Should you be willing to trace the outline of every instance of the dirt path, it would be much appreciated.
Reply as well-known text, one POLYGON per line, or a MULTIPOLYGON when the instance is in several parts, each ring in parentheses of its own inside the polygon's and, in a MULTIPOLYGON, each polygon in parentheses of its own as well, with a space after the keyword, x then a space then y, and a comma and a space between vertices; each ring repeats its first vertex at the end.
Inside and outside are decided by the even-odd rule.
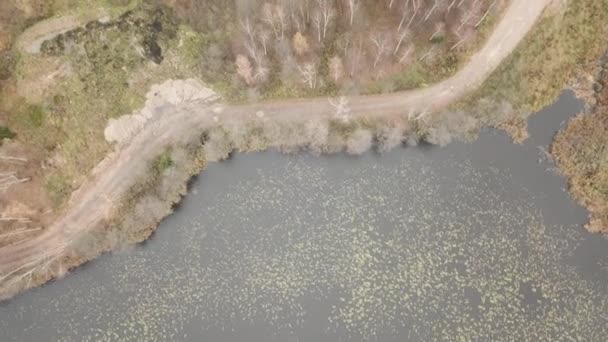
POLYGON ((17 41, 16 46, 22 51, 32 54, 40 53, 41 45, 47 40, 49 40, 61 34, 85 25, 88 22, 95 20, 103 20, 108 17, 103 9, 99 9, 94 15, 83 16, 69 15, 61 17, 48 19, 40 22, 31 27, 22 34, 17 41))
MULTIPOLYGON (((96 225, 112 210, 112 202, 117 200, 144 173, 149 161, 164 147, 208 127, 219 124, 214 120, 224 121, 252 119, 261 111, 268 120, 289 121, 330 118, 335 114, 335 109, 326 98, 315 98, 223 107, 207 103, 189 103, 173 108, 156 122, 149 123, 130 143, 111 154, 100 163, 90 178, 72 197, 69 208, 61 218, 38 237, 21 244, 0 249, 0 285, 14 274, 20 274, 61 254, 64 247, 80 233, 96 225)), ((412 91, 381 95, 353 97, 349 99, 350 115, 354 117, 384 117, 438 110, 447 106, 478 87, 500 64, 526 35, 551 0, 512 0, 503 17, 482 49, 472 56, 468 64, 451 78, 427 88, 412 91)))

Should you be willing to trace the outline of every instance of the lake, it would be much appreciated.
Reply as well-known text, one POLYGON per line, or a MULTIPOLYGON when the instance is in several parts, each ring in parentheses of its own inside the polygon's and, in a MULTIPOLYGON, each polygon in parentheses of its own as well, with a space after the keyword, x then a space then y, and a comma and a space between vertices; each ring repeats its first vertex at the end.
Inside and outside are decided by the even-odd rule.
POLYGON ((373 151, 357 157, 342 155, 316 157, 308 154, 281 155, 275 152, 236 155, 229 161, 211 164, 191 185, 190 193, 150 240, 129 250, 108 254, 72 272, 69 276, 0 304, 0 341, 362 341, 418 341, 443 340, 490 341, 546 341, 567 340, 604 341, 608 333, 608 239, 583 230, 588 213, 572 201, 546 153, 553 136, 563 123, 582 108, 571 92, 564 92, 557 102, 529 119, 530 139, 523 145, 512 144, 509 138, 493 130, 485 130, 474 143, 454 143, 444 148, 425 145, 397 149, 381 155, 373 151))

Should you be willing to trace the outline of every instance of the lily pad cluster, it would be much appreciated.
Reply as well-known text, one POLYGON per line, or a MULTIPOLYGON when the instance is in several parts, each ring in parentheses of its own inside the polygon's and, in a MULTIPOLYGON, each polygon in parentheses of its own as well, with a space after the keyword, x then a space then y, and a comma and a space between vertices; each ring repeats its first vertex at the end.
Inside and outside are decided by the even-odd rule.
MULTIPOLYGON (((204 177, 226 177, 226 181, 213 182, 211 178, 194 187, 192 196, 145 247, 97 261, 84 272, 72 276, 58 284, 61 296, 36 296, 33 308, 21 307, 30 322, 43 322, 42 317, 54 317, 47 325, 66 341, 179 340, 289 340, 315 333, 327 340, 412 341, 507 341, 604 340, 607 333, 607 284, 584 278, 570 261, 570 253, 581 238, 572 228, 545 224, 533 195, 500 170, 455 160, 433 161, 414 155, 391 164, 375 164, 371 161, 346 168, 335 167, 304 157, 296 157, 287 162, 249 160, 247 173, 208 169, 204 177)), ((36 324, 26 331, 43 331, 36 324)), ((240 169, 238 161, 233 162, 232 169, 240 169)))

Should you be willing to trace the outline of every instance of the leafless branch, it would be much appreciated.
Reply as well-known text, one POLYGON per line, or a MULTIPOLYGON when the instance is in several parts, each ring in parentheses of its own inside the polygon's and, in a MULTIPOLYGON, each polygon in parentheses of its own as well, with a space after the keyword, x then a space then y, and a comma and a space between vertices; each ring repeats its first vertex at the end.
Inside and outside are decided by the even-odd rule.
POLYGON ((495 4, 496 2, 496 0, 494 0, 490 5, 487 10, 482 17, 474 26, 476 28, 478 28, 488 15, 495 4))
POLYGON ((26 229, 24 228, 7 233, 0 235, 0 239, 1 239, 16 235, 23 234, 36 231, 42 230, 41 226, 36 228, 26 229))

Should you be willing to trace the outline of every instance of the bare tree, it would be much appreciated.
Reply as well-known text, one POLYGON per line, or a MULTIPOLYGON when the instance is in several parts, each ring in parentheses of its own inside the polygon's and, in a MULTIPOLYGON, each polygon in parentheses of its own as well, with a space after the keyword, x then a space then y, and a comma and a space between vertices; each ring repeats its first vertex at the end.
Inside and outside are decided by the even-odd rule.
POLYGON ((306 83, 310 89, 315 89, 317 85, 317 71, 316 64, 314 63, 306 63, 303 67, 299 66, 298 67, 299 72, 304 83, 306 83))
POLYGON ((245 48, 247 51, 249 55, 254 61, 257 67, 263 64, 262 57, 258 51, 258 48, 255 42, 246 42, 245 44, 245 48))
POLYGON ((429 41, 433 41, 432 40, 445 34, 445 22, 441 21, 442 22, 437 22, 435 25, 435 30, 434 32, 429 39, 429 41))
MULTIPOLYGON (((448 7, 446 12, 449 13, 454 6, 458 0, 451 0, 451 1, 448 7)), ((461 0, 460 3, 462 3, 461 0)))
MULTIPOLYGON (((30 181, 32 179, 27 177, 23 178, 18 177, 17 172, 13 171, 9 171, 5 172, 0 172, 0 192, 4 192, 13 186, 30 181)), ((4 155, 0 155, 0 162, 8 164, 23 165, 27 164, 27 159, 18 157, 4 155)))
POLYGON ((244 48, 241 53, 250 60, 253 81, 258 84, 269 75, 269 55, 277 56, 281 66, 280 78, 293 83, 294 77, 303 79, 308 89, 312 83, 316 88, 321 81, 318 70, 313 74, 304 62, 316 61, 318 67, 318 56, 324 43, 332 36, 339 25, 346 25, 345 34, 338 37, 335 54, 329 56, 327 75, 322 76, 337 82, 349 75, 354 79, 357 73, 366 70, 380 70, 382 65, 389 60, 395 64, 407 64, 415 58, 428 63, 438 56, 443 47, 439 44, 450 29, 449 36, 457 36, 446 49, 453 50, 462 46, 491 13, 492 8, 496 8, 499 0, 379 0, 365 2, 361 0, 256 0, 249 12, 242 12, 241 27, 244 48), (370 28, 354 29, 361 13, 369 6, 381 6, 395 14, 395 25, 390 30, 380 25, 384 21, 372 15, 370 28), (435 44, 435 48, 425 43, 419 45, 423 50, 417 51, 412 43, 421 33, 425 33, 427 39, 435 44), (255 20, 253 14, 256 10, 258 14, 255 20), (343 18, 337 21, 338 14, 343 18), (282 58, 284 54, 290 59, 282 58))
POLYGON ((250 42, 254 42, 255 41, 256 31, 255 27, 252 24, 248 16, 244 21, 242 19, 240 22, 241 27, 243 31, 248 37, 250 42))
POLYGON ((343 39, 339 39, 337 43, 337 45, 338 49, 342 50, 342 54, 347 57, 349 49, 351 45, 351 36, 350 34, 346 34, 343 39))
POLYGON ((343 66, 342 59, 338 56, 334 56, 330 59, 329 64, 329 72, 330 76, 334 82, 338 82, 342 77, 343 73, 343 66))
POLYGON ((24 234, 28 234, 32 232, 36 232, 42 230, 42 227, 28 228, 25 228, 25 227, 0 235, 0 240, 2 240, 12 236, 24 234))
POLYGON ((269 75, 270 73, 270 69, 261 63, 260 65, 257 65, 254 76, 254 78, 257 82, 262 83, 268 80, 269 75))
POLYGON ((329 28, 336 15, 335 10, 330 0, 315 0, 318 6, 318 10, 314 17, 314 21, 317 29, 318 35, 318 41, 321 42, 325 39, 329 28))
POLYGON ((406 50, 401 56, 399 60, 399 63, 402 64, 406 62, 414 50, 414 45, 409 45, 406 50))
POLYGON ((278 5, 276 6, 275 7, 275 14, 279 28, 280 34, 280 39, 283 39, 285 30, 287 29, 288 23, 287 21, 288 19, 286 15, 283 7, 279 5, 278 5))
POLYGON ((461 14, 462 18, 460 22, 460 24, 457 28, 455 32, 455 34, 460 35, 459 33, 462 28, 470 22, 475 20, 477 15, 476 11, 472 8, 461 14))
POLYGON ((305 28, 304 22, 299 13, 298 8, 302 1, 298 0, 280 0, 282 6, 284 10, 286 19, 288 24, 288 28, 295 27, 297 31, 304 32, 305 28))
POLYGON ((427 52, 419 58, 419 61, 428 61, 432 60, 435 55, 434 53, 436 49, 436 46, 434 45, 432 46, 427 51, 427 52))
POLYGON ((434 0, 433 2, 433 6, 430 8, 424 17, 422 21, 424 22, 427 21, 437 8, 439 5, 443 3, 443 0, 434 0))
POLYGON ((246 56, 239 54, 236 58, 236 62, 237 70, 238 74, 244 79, 248 86, 249 85, 253 85, 254 83, 253 72, 251 64, 249 60, 246 56))
POLYGON ((360 4, 360 0, 347 0, 347 5, 349 9, 350 18, 349 22, 351 27, 353 25, 354 17, 358 9, 360 4))
POLYGON ((492 9, 495 4, 496 4, 496 0, 494 0, 490 5, 484 14, 481 18, 474 26, 476 28, 478 28, 488 15, 492 9))
POLYGON ((261 29, 259 35, 259 39, 264 51, 264 56, 267 56, 268 52, 267 46, 268 48, 268 42, 270 38, 270 33, 269 31, 265 29, 261 29))
POLYGON ((461 45, 465 43, 468 37, 469 36, 465 36, 462 38, 456 43, 450 47, 449 51, 452 51, 459 48, 461 45))
POLYGON ((266 23, 271 29, 273 32, 276 38, 278 39, 278 34, 277 32, 275 19, 274 12, 274 4, 267 2, 263 4, 262 11, 262 21, 266 23))
POLYGON ((335 108, 335 116, 339 119, 344 122, 348 122, 350 119, 351 109, 350 107, 348 98, 344 96, 342 96, 338 99, 338 103, 329 98, 329 102, 332 107, 335 108))
POLYGON ((297 8, 298 18, 299 16, 298 24, 301 20, 301 23, 297 27, 298 30, 304 32, 307 28, 310 23, 311 19, 310 12, 310 0, 295 0, 298 4, 297 8))
POLYGON ((265 23, 270 27, 274 34, 276 40, 283 39, 285 31, 287 27, 287 21, 288 19, 285 13, 283 6, 270 3, 266 2, 263 6, 262 11, 262 18, 265 23))
POLYGON ((363 42, 360 38, 359 42, 360 43, 355 46, 357 47, 353 46, 351 47, 350 60, 350 78, 354 77, 355 72, 359 67, 360 64, 363 51, 362 46, 363 46, 363 42))
POLYGON ((407 17, 408 13, 413 12, 405 28, 409 28, 414 19, 418 13, 418 12, 420 8, 420 0, 404 0, 403 2, 402 13, 401 21, 400 22, 397 31, 401 32, 404 24, 407 17), (410 3, 411 5, 411 10, 410 7, 410 3))
POLYGON ((402 45, 404 41, 404 40, 408 39, 411 35, 411 33, 409 29, 405 29, 400 32, 399 33, 396 46, 394 50, 393 55, 397 55, 398 52, 402 45))
POLYGON ((313 20, 316 28, 317 34, 317 40, 318 42, 322 42, 322 18, 320 14, 318 13, 316 13, 313 20))
POLYGON ((386 34, 382 33, 374 33, 370 38, 371 42, 372 42, 374 47, 375 57, 373 67, 376 68, 378 64, 388 51, 389 48, 388 45, 389 42, 386 34))
POLYGON ((0 173, 0 191, 5 191, 9 189, 11 187, 15 185, 27 182, 31 179, 29 178, 20 178, 18 177, 16 172, 3 172, 5 173, 0 173))
MULTIPOLYGON (((251 64, 248 58, 241 55, 237 56, 237 71, 246 81, 248 85, 252 85, 257 82, 263 82, 267 80, 270 71, 265 62, 265 59, 258 50, 255 40, 254 42, 245 42, 245 48, 255 63, 255 69, 251 64), (245 60, 241 58, 245 57, 245 60)), ((265 46, 264 48, 265 52, 267 51, 265 46)))

